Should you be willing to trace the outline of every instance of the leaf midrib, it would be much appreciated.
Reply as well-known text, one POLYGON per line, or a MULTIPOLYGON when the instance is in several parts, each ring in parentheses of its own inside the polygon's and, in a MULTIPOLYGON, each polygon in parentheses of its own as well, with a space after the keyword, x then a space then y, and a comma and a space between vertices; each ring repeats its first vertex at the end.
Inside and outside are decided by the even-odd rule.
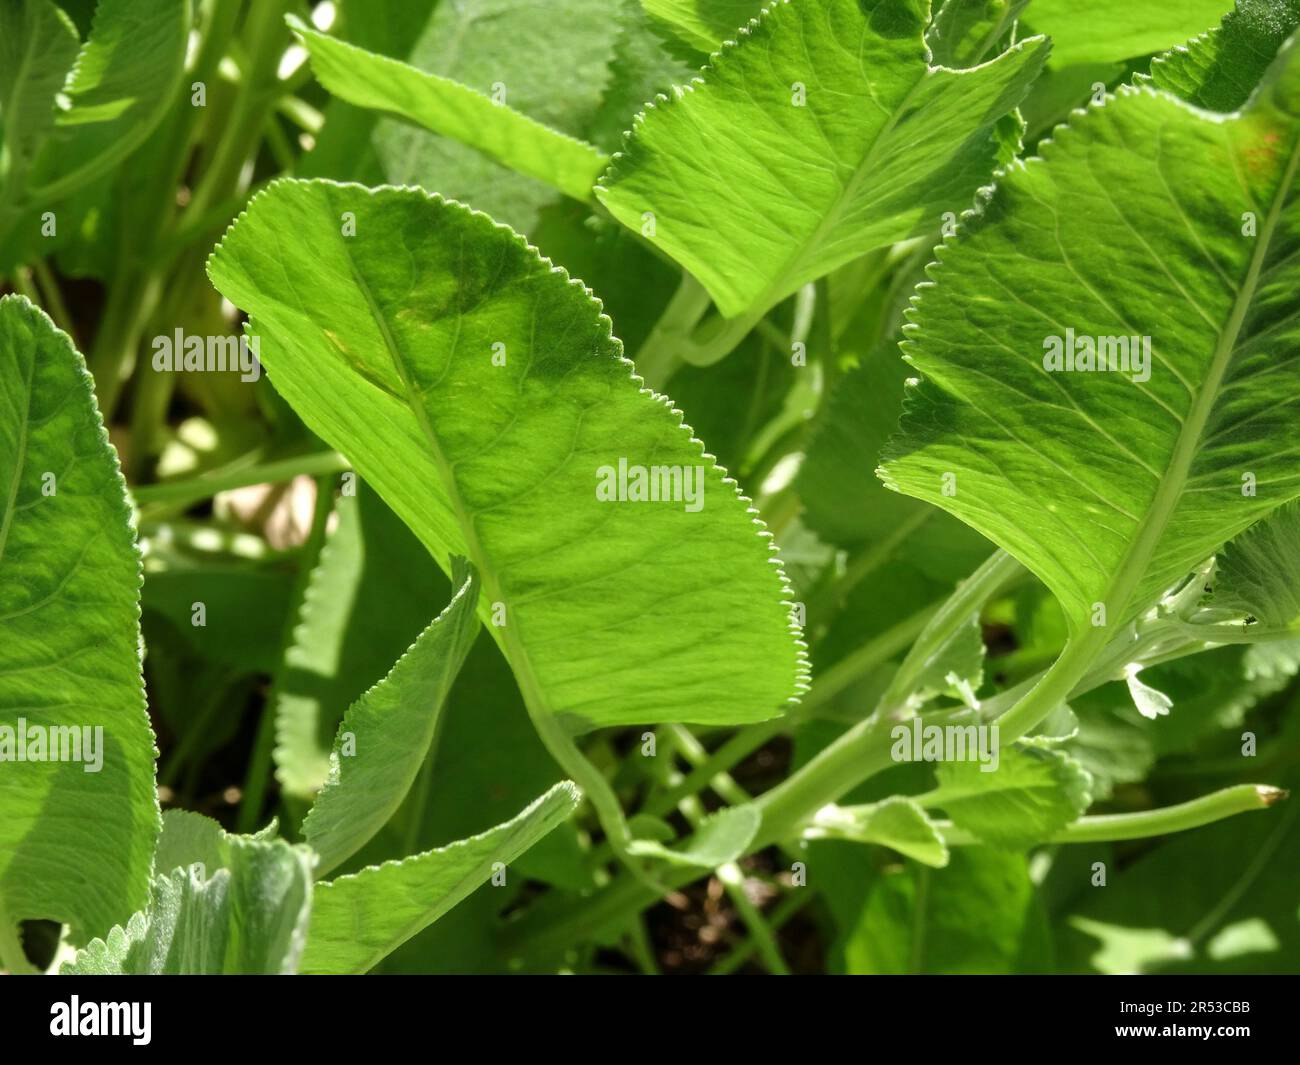
MULTIPOLYGON (((451 463, 444 452, 439 438, 418 396, 399 346, 393 336, 368 284, 357 269, 345 238, 339 237, 354 280, 365 300, 402 384, 404 393, 401 400, 412 413, 429 445, 434 463, 443 482, 451 508, 465 538, 465 547, 479 574, 490 602, 505 602, 496 573, 479 539, 473 517, 460 492, 451 463)), ((488 629, 503 647, 516 675, 521 693, 536 725, 554 722, 554 715, 543 693, 527 651, 514 633, 518 619, 510 618, 505 626, 489 625, 488 629)), ((448 355, 449 359, 456 357, 453 349, 448 355)))
MULTIPOLYGON (((1102 601, 1110 609, 1122 615, 1133 593, 1146 573, 1152 557, 1183 494, 1191 467, 1210 415, 1218 399, 1223 379, 1232 360, 1246 315, 1256 296, 1260 274, 1300 165, 1300 137, 1296 137, 1289 160, 1263 226, 1250 265, 1227 322, 1221 332, 1209 370, 1182 425, 1165 473, 1126 553, 1105 590, 1102 601)), ((1105 632, 1104 627, 1096 627, 1093 632, 1105 632)))
POLYGON ((885 140, 896 128, 898 123, 915 96, 931 77, 947 74, 957 78, 974 70, 1002 60, 1013 53, 1023 52, 1026 46, 1039 38, 1031 37, 1015 44, 1004 53, 988 63, 980 63, 975 67, 959 70, 931 65, 926 56, 926 46, 922 39, 922 73, 894 108, 887 122, 874 137, 866 155, 860 160, 849 179, 810 237, 800 245, 784 262, 775 278, 749 306, 734 317, 741 318, 748 314, 763 315, 784 293, 788 280, 839 224, 846 210, 882 152, 885 140))

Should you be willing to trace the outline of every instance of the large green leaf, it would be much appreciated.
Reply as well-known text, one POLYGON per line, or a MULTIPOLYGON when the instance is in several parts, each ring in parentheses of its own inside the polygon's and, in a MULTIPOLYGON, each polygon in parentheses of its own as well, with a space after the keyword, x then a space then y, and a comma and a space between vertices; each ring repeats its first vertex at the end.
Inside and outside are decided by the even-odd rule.
POLYGON ((303 825, 304 837, 320 857, 318 875, 326 873, 357 850, 385 824, 401 804, 427 758, 437 733, 445 698, 479 631, 475 610, 478 602, 479 583, 462 559, 452 560, 455 594, 445 610, 434 619, 386 677, 354 703, 345 714, 331 758, 331 774, 303 825))
POLYGON ((1062 66, 1079 63, 1120 61, 1171 47, 1213 26, 1230 6, 1232 0, 1179 0, 1175 3, 1137 4, 1127 0, 1094 0, 1085 6, 1072 0, 1033 0, 1023 17, 1035 32, 1047 33, 1053 40, 1053 63, 1062 66))
POLYGON ((608 159, 595 147, 548 127, 474 89, 382 55, 371 53, 310 29, 297 18, 289 22, 311 53, 313 72, 334 96, 359 106, 390 112, 474 148, 514 171, 539 179, 578 201, 593 201, 592 187, 608 159))
POLYGON ((132 916, 127 925, 115 927, 105 938, 92 941, 62 972, 79 975, 208 975, 293 974, 302 956, 312 902, 312 853, 306 847, 289 845, 283 841, 223 835, 219 847, 204 848, 223 862, 215 869, 202 862, 160 873, 154 880, 149 908, 132 916))
POLYGON ((986 204, 944 249, 917 301, 904 350, 925 379, 914 389, 882 475, 890 486, 941 505, 998 543, 1039 575, 1061 601, 1072 630, 1123 624, 1250 523, 1300 493, 1295 426, 1300 409, 1300 365, 1285 354, 1300 332, 1293 295, 1300 276, 1300 220, 1295 181, 1300 158, 1300 68, 1289 45, 1247 111, 1221 118, 1149 89, 1127 90, 1060 129, 1039 158, 1011 168, 986 204), (1150 337, 1151 358, 1124 371, 1054 370, 1052 337, 1065 339, 1150 337))
POLYGON ((159 816, 154 787, 154 740, 145 709, 140 664, 138 599, 141 567, 124 482, 95 403, 89 375, 68 337, 22 297, 0 298, 0 727, 0 937, 12 935, 14 922, 40 917, 68 923, 75 943, 103 933, 145 904, 159 816), (81 755, 82 761, 34 760, 36 736, 46 757, 57 740, 62 754, 81 755), (26 762, 17 760, 24 735, 30 749, 26 762))
POLYGON ((1224 16, 1222 24, 1152 60, 1149 80, 1156 86, 1205 109, 1226 112, 1235 110, 1245 104, 1285 41, 1300 23, 1300 0, 1238 0, 1236 7, 1224 16))
POLYGON ((365 973, 407 939, 427 927, 497 872, 505 872, 508 882, 510 863, 574 812, 580 794, 574 785, 566 781, 555 786, 511 820, 482 834, 396 862, 388 862, 316 886, 309 935, 301 970, 307 973, 365 973))
POLYGON ((802 687, 802 650, 794 637, 780 572, 744 498, 706 455, 665 399, 639 388, 606 319, 583 289, 490 219, 414 190, 371 190, 326 182, 280 182, 256 198, 211 258, 208 271, 222 293, 249 311, 271 379, 315 431, 341 449, 447 570, 451 554, 467 555, 483 579, 482 615, 498 614, 491 630, 507 655, 535 719, 566 718, 571 729, 668 720, 734 723, 771 717, 802 687), (602 503, 596 489, 622 459, 631 465, 678 467, 703 481, 702 507, 688 502, 602 503), (357 237, 341 237, 339 219, 346 210, 357 217, 357 237))
MULTIPOLYGON (((342 0, 338 30, 348 42, 487 95, 503 85, 509 107, 554 130, 582 139, 599 110, 612 76, 610 68, 620 31, 619 19, 611 17, 609 0, 459 0, 454 3, 407 0, 342 0)), ((370 184, 417 184, 485 211, 522 232, 533 233, 544 211, 564 200, 558 192, 534 178, 507 169, 475 149, 402 120, 386 117, 337 99, 330 103, 316 148, 304 158, 299 174, 361 181, 370 184)))
POLYGON ((642 232, 647 213, 654 215, 654 242, 700 279, 725 317, 762 313, 804 284, 868 251, 938 227, 943 212, 961 210, 993 169, 998 153, 992 126, 1015 107, 1044 62, 1049 47, 1041 37, 1022 41, 994 61, 965 72, 929 66, 924 35, 929 0, 782 0, 766 9, 759 21, 713 58, 696 83, 648 107, 597 189, 598 197, 623 223, 642 232))

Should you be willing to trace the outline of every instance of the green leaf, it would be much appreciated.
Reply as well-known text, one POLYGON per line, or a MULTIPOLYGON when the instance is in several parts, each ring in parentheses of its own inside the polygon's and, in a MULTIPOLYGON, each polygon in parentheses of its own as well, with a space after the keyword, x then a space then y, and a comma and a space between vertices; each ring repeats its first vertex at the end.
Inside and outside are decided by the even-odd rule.
MULTIPOLYGON (((610 0, 467 0, 435 4, 405 0, 364 0, 344 6, 340 32, 354 45, 408 63, 413 67, 489 95, 495 83, 505 84, 509 106, 548 128, 585 139, 612 79, 611 65, 619 33, 619 20, 610 17, 610 0)), ((504 168, 476 150, 405 121, 389 118, 336 99, 327 108, 325 126, 314 150, 302 159, 301 175, 355 180, 370 184, 419 185, 471 205, 532 236, 549 210, 568 201, 544 183, 504 168)))
POLYGON ((189 0, 100 0, 90 34, 63 89, 70 105, 55 112, 54 130, 33 165, 28 198, 41 203, 56 200, 105 172, 145 140, 174 100, 184 69, 191 14, 189 0))
POLYGON ((510 661, 536 723, 563 716, 570 728, 675 720, 731 724, 770 717, 802 687, 802 650, 793 635, 782 577, 744 499, 702 451, 666 400, 639 388, 597 303, 507 230, 476 213, 413 190, 371 190, 325 182, 280 182, 257 197, 211 258, 209 272, 221 292, 250 312, 262 359, 278 389, 319 435, 341 449, 447 570, 451 554, 468 555, 484 583, 480 615, 505 622, 489 627, 510 661), (609 503, 596 497, 622 458, 630 464, 676 466, 703 480, 702 503, 609 503), (340 237, 339 218, 350 209, 359 220, 356 238, 340 237), (753 664, 742 671, 719 666, 741 660, 753 664))
POLYGON ((672 864, 712 869, 732 861, 745 854, 757 833, 761 822, 761 813, 752 803, 738 806, 725 807, 703 819, 692 834, 687 844, 681 847, 669 847, 654 839, 639 839, 634 841, 629 848, 633 854, 661 859, 672 864))
POLYGON ((1170 47, 1215 24, 1231 4, 1231 0, 1183 0, 1169 4, 1136 4, 1126 0, 1096 0, 1085 6, 1071 0, 1033 0, 1024 18, 1034 31, 1048 34, 1053 39, 1053 64, 1063 66, 1079 63, 1120 61, 1170 47))
POLYGON ((944 248, 914 306, 903 350, 925 379, 914 389, 881 474, 889 486, 939 504, 989 537, 1035 572, 1062 602, 1071 630, 1115 631, 1251 523, 1299 493, 1294 426, 1300 398, 1300 366, 1282 356, 1298 325, 1291 296, 1300 274, 1296 173, 1300 160, 1300 68, 1290 45, 1246 112, 1219 118, 1149 89, 1127 90, 1061 128, 1039 158, 1011 168, 986 204, 944 248), (1150 337, 1150 356, 1114 371, 1058 370, 1051 359, 1071 338, 1119 338, 1150 337), (1258 235, 1244 235, 1243 212, 1252 212, 1258 235), (1259 481, 1258 493, 1242 494, 1247 473, 1259 481))
POLYGON ((317 885, 306 952, 301 966, 304 973, 360 973, 368 971, 391 951, 436 920, 491 877, 497 865, 506 866, 572 814, 581 794, 573 784, 566 782, 556 785, 513 819, 482 834, 396 862, 390 862, 317 885))
POLYGON ((608 160, 597 148, 550 128, 472 88, 387 57, 371 53, 315 31, 291 15, 290 25, 310 52, 313 70, 320 81, 333 95, 358 106, 390 112, 474 148, 507 167, 544 182, 580 202, 594 202, 592 187, 608 160))
POLYGON ((1030 0, 944 0, 936 11, 926 36, 934 65, 956 68, 967 68, 978 64, 1010 29, 1030 0))
POLYGON ((961 209, 992 170, 998 153, 992 126, 1017 104, 1046 59, 1048 45, 1040 37, 1021 42, 997 59, 968 72, 929 67, 923 36, 928 0, 782 0, 711 60, 697 83, 649 106, 597 189, 597 196, 622 223, 642 232, 647 212, 654 216, 654 243, 687 268, 707 288, 724 317, 761 314, 811 280, 870 250, 937 228, 942 212, 961 209))
POLYGON ((666 25, 684 41, 705 54, 713 53, 723 41, 735 41, 741 27, 747 26, 763 9, 765 0, 641 0, 646 12, 666 25))
POLYGON ((61 9, 49 0, 21 0, 0 6, 0 120, 3 130, 3 158, 0 162, 0 174, 11 183, 21 185, 21 179, 42 140, 53 126, 55 114, 55 95, 60 90, 77 54, 79 41, 75 27, 61 9))
POLYGON ((1286 40, 1300 23, 1300 0, 1238 0, 1236 7, 1225 15, 1221 25, 1152 60, 1150 77, 1136 79, 1139 83, 1146 81, 1200 107, 1221 112, 1232 112, 1245 104, 1286 40))
POLYGON ((1293 501, 1280 508, 1230 542, 1218 557, 1211 603, 1215 607, 1252 618, 1265 627, 1287 628, 1300 619, 1300 503, 1293 501))
POLYGON ((1047 838, 1085 812, 1091 800, 1089 776, 1076 761, 1059 751, 1038 746, 1014 746, 1002 750, 995 772, 984 772, 980 763, 973 761, 951 761, 939 763, 936 772, 940 787, 926 802, 943 807, 955 824, 991 844, 1012 849, 1024 849, 1047 838))
POLYGON ((874 804, 842 806, 830 805, 817 812, 804 834, 807 839, 839 839, 886 846, 925 865, 938 868, 948 865, 949 853, 943 837, 921 807, 911 800, 903 797, 893 797, 874 804))
POLYGON ((312 903, 312 853, 306 847, 222 833, 221 843, 190 841, 204 852, 219 856, 224 864, 216 869, 200 862, 155 877, 149 908, 132 916, 126 927, 116 926, 105 938, 92 941, 62 972, 73 975, 138 975, 293 974, 303 951, 312 903))
POLYGON ((615 151, 621 146, 624 134, 631 127, 634 115, 659 92, 668 92, 673 84, 685 84, 693 77, 699 64, 679 58, 656 31, 653 23, 639 0, 622 0, 619 14, 620 30, 611 66, 610 80, 598 111, 584 132, 587 139, 606 151, 615 151))
POLYGON ((145 904, 159 816, 154 786, 154 739, 146 712, 140 664, 138 599, 141 567, 124 481, 95 403, 90 377, 68 337, 22 297, 0 298, 0 756, 0 937, 20 920, 45 918, 69 924, 76 944, 105 931, 145 904), (45 759, 55 744, 80 760, 36 760, 36 738, 45 759), (20 746, 26 746, 27 761, 17 761, 20 746))
POLYGON ((178 869, 201 863, 208 871, 232 867, 231 841, 245 838, 270 841, 276 838, 274 821, 265 829, 250 838, 227 833, 218 822, 206 816, 187 810, 171 809, 163 814, 162 827, 154 857, 154 875, 166 875, 178 869))
POLYGON ((318 875, 324 874, 355 852, 382 827, 401 804, 428 756, 438 730, 444 701, 479 631, 475 611, 479 596, 478 580, 462 558, 453 559, 453 581, 456 591, 445 611, 434 619, 386 677, 350 707, 342 722, 331 758, 331 774, 302 826, 305 839, 320 857, 318 875))
POLYGON ((1029 875, 1025 856, 976 847, 954 849, 949 866, 938 871, 910 865, 888 870, 875 880, 859 916, 845 943, 845 969, 850 974, 980 974, 1034 973, 1048 971, 1051 945, 1045 914, 1029 875))
POLYGON ((293 637, 276 680, 275 696, 277 778, 283 790, 299 799, 311 798, 327 781, 334 738, 345 710, 365 692, 415 640, 439 605, 450 599, 451 588, 423 546, 363 481, 357 480, 355 495, 341 496, 336 507, 337 524, 327 538, 307 584, 293 637))

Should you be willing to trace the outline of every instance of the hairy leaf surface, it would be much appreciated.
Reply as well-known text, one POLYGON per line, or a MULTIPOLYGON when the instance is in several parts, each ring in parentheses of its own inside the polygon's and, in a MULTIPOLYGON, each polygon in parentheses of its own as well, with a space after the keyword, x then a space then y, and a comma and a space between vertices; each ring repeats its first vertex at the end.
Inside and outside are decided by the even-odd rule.
POLYGON ((628 226, 642 232, 647 213, 654 215, 654 242, 701 280, 725 317, 765 311, 805 283, 868 251, 937 227, 943 211, 960 211, 993 169, 998 155, 993 124, 1017 105, 1045 60, 1049 45, 1040 37, 1022 41, 998 58, 966 72, 929 66, 924 35, 929 0, 780 0, 709 62, 699 81, 648 107, 596 191, 606 208, 628 226))
POLYGON ((312 853, 306 848, 281 841, 224 835, 219 852, 224 864, 216 869, 200 862, 159 874, 154 880, 149 908, 86 947, 62 972, 77 975, 239 975, 294 974, 303 951, 312 901, 312 853))
POLYGON ((0 298, 0 727, 0 926, 35 917, 70 923, 74 943, 105 932, 145 904, 159 816, 154 786, 154 740, 145 709, 140 665, 138 597, 142 573, 124 482, 101 420, 84 363, 67 336, 22 297, 0 298), (35 728, 46 758, 53 742, 82 761, 36 760, 29 744, 26 762, 18 760, 18 748, 35 728), (91 746, 103 763, 92 772, 91 746))
POLYGON ((1238 0, 1236 7, 1224 16, 1222 24, 1155 58, 1152 62, 1148 80, 1157 87, 1208 110, 1229 112, 1244 105, 1274 60, 1281 46, 1300 23, 1300 0, 1238 0))
POLYGON ((573 728, 670 720, 734 723, 771 717, 801 687, 802 651, 792 632, 782 577, 745 501, 664 399, 640 388, 596 302, 509 231, 466 209, 414 190, 370 190, 324 182, 284 182, 258 196, 209 261, 217 288, 250 313, 272 381, 319 435, 341 449, 447 570, 451 554, 468 555, 483 579, 482 615, 498 619, 490 629, 503 647, 533 713, 564 716, 573 728), (682 490, 678 502, 601 502, 596 490, 621 466, 676 467, 703 485, 702 505, 692 512, 682 490), (344 210, 357 216, 357 237, 339 235, 344 210))
POLYGON ((1300 619, 1300 504, 1293 502, 1279 509, 1228 544, 1218 559, 1212 602, 1213 606, 1248 615, 1267 627, 1286 627, 1300 619))

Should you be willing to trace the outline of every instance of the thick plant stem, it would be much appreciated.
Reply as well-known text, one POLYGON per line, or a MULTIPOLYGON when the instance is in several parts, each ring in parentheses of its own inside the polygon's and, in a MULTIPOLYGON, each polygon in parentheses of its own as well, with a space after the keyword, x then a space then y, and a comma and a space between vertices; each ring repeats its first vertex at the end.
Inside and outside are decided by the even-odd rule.
POLYGON ((997 719, 1002 744, 1010 743, 1028 733, 1068 698, 1077 685, 1089 671, 1098 655, 1105 647, 1108 637, 1107 629, 1101 627, 1088 629, 1072 638, 1056 661, 1033 687, 1004 714, 997 719))
MULTIPOLYGON (((1245 812, 1266 809, 1287 797, 1285 790, 1263 785, 1240 785, 1223 789, 1184 803, 1142 812, 1084 817, 1070 824, 1043 842, 1058 843, 1095 843, 1145 838, 1189 830, 1245 812)), ((938 822, 937 826, 949 845, 978 844, 978 839, 948 822, 938 822)))
POLYGON ((711 300, 706 290, 689 274, 683 273, 681 282, 656 324, 637 352, 635 358, 636 371, 651 389, 661 389, 683 361, 683 351, 693 330, 710 306, 711 300))

